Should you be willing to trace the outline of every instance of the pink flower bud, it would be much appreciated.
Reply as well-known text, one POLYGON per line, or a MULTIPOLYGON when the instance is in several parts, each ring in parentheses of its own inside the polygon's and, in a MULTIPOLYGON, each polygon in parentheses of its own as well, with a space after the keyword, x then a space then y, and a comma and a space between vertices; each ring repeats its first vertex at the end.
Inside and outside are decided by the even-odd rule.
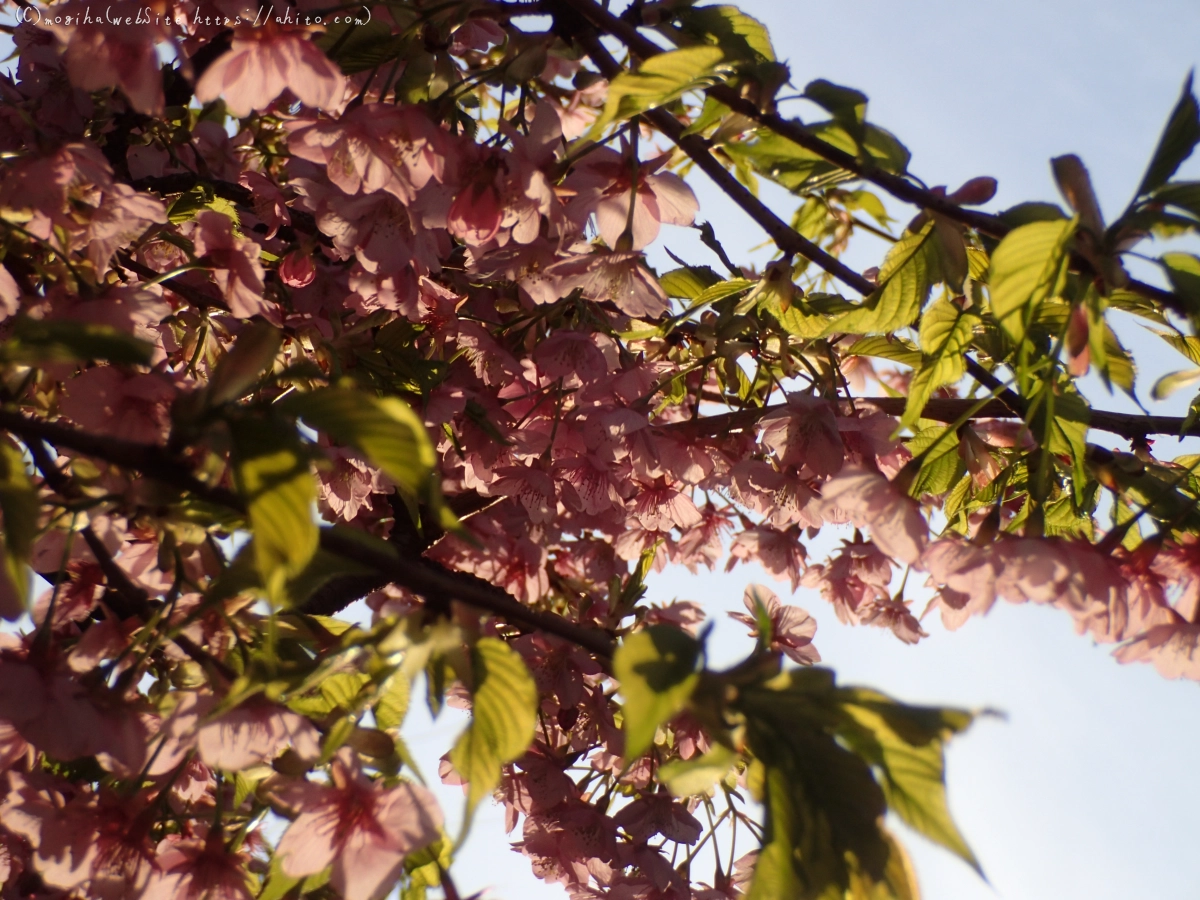
POLYGON ((302 288, 312 283, 316 274, 316 268, 310 256, 299 251, 294 251, 283 258, 279 266, 279 276, 284 283, 293 288, 302 288))

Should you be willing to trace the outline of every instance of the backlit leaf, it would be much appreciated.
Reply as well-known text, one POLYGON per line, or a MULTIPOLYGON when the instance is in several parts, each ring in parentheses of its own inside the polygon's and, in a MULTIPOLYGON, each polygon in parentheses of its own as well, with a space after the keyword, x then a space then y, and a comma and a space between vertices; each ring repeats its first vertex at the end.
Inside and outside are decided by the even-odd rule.
POLYGON ((825 334, 843 333, 854 334, 882 334, 895 331, 912 323, 920 313, 936 277, 936 246, 932 237, 934 224, 930 221, 919 233, 907 235, 895 244, 889 252, 879 273, 879 288, 864 300, 860 306, 836 319, 826 327, 825 334))
POLYGON ((282 421, 240 418, 229 422, 234 444, 232 454, 235 485, 246 502, 253 534, 256 565, 269 596, 279 601, 284 597, 284 581, 302 572, 317 550, 318 530, 311 514, 317 495, 316 482, 310 470, 308 457, 295 432, 282 421))
POLYGON ((611 123, 666 104, 678 98, 688 91, 709 86, 720 79, 720 67, 725 55, 721 48, 710 46, 694 46, 659 54, 643 62, 636 72, 626 72, 619 75, 609 85, 605 106, 586 137, 594 140, 611 123))
POLYGON ((85 362, 101 360, 121 365, 148 365, 153 357, 154 349, 151 344, 113 326, 69 319, 57 320, 45 320, 20 317, 13 321, 11 334, 0 348, 0 358, 8 361, 29 364, 64 362, 85 362))
POLYGON ((655 625, 632 634, 623 641, 614 658, 613 666, 624 701, 625 760, 631 761, 639 757, 652 745, 656 730, 683 709, 691 696, 699 677, 696 668, 700 655, 700 643, 680 629, 663 625, 655 625))
POLYGON ((4 568, 0 578, 5 578, 9 586, 0 585, 0 595, 11 593, 13 603, 0 603, 0 615, 10 620, 18 618, 27 605, 31 571, 29 565, 30 552, 38 533, 39 503, 37 492, 29 477, 21 451, 6 439, 0 439, 0 511, 3 515, 3 531, 0 537, 4 568))
POLYGON ((452 749, 451 760, 456 770, 469 783, 465 832, 472 813, 479 801, 491 794, 500 781, 502 766, 514 761, 524 754, 534 737, 538 704, 537 688, 521 656, 504 642, 496 638, 484 637, 476 643, 471 653, 473 681, 471 723, 452 749))
POLYGON ((333 387, 289 397, 282 406, 287 412, 300 416, 308 425, 361 452, 366 459, 378 467, 398 486, 422 500, 430 499, 435 454, 422 421, 404 402, 394 397, 378 397, 361 390, 333 387))
POLYGON ((992 255, 989 283, 991 308, 994 315, 1015 338, 1023 335, 1025 311, 1059 292, 1065 273, 1068 244, 1075 227, 1076 219, 1035 222, 1017 228, 1005 237, 992 255))

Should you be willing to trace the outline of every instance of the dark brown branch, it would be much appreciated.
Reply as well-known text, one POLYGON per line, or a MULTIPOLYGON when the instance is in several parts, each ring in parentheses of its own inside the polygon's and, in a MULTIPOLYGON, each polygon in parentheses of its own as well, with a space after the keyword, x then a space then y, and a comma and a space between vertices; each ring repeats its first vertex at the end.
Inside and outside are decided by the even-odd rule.
MULTIPOLYGON (((374 569, 392 581, 428 598, 457 600, 510 621, 563 638, 606 658, 612 655, 616 645, 608 633, 575 624, 560 616, 532 609, 520 603, 503 590, 470 574, 452 571, 424 558, 404 558, 397 552, 383 552, 363 545, 332 530, 321 529, 320 544, 323 549, 374 569)), ((210 486, 195 478, 184 463, 159 447, 90 434, 71 427, 28 418, 16 412, 0 409, 0 427, 26 440, 44 440, 124 468, 137 471, 210 502, 243 512, 246 507, 239 496, 223 488, 210 486)))
MULTIPOLYGON (((790 256, 797 255, 809 260, 831 275, 865 296, 870 294, 877 288, 875 284, 794 230, 756 197, 711 154, 708 142, 697 135, 684 135, 685 126, 666 110, 659 108, 643 113, 644 117, 685 152, 717 185, 720 189, 744 210, 761 226, 784 253, 790 256)), ((624 70, 601 43, 595 31, 585 26, 574 30, 573 35, 605 77, 613 79, 624 70)))
MULTIPOLYGON (((90 524, 81 530, 81 534, 105 577, 110 593, 106 601, 117 617, 123 619, 135 617, 147 623, 154 615, 149 593, 134 582, 115 560, 90 524)), ((41 439, 26 439, 25 443, 36 466, 49 486, 62 497, 67 498, 77 493, 70 481, 58 468, 41 439)), ((180 634, 168 639, 184 653, 200 665, 213 670, 231 683, 237 677, 235 672, 184 635, 180 634)))
MULTIPOLYGON (((1200 423, 1194 424, 1185 431, 1181 431, 1185 421, 1182 417, 1152 416, 1092 410, 1087 424, 1091 429, 1110 433, 1132 440, 1158 435, 1177 436, 1200 436, 1200 423)), ((683 433, 696 436, 716 436, 751 427, 766 415, 788 408, 784 403, 771 406, 742 410, 659 426, 656 430, 683 433)), ((949 423, 957 421, 979 402, 971 399, 936 398, 929 401, 922 412, 922 418, 949 423)), ((1021 419, 1003 399, 992 399, 974 412, 969 419, 1021 419)), ((869 404, 887 415, 901 416, 908 400, 903 397, 854 398, 857 405, 869 404)))
MULTIPOLYGON (((769 129, 836 166, 878 186, 897 199, 937 213, 999 240, 1009 233, 1012 227, 998 216, 980 211, 966 209, 943 196, 923 188, 903 177, 880 169, 815 136, 797 121, 786 119, 773 112, 764 110, 730 86, 722 84, 707 89, 706 93, 733 111, 769 129)), ((639 33, 637 28, 591 0, 559 0, 625 43, 633 54, 644 60, 665 51, 639 33)), ((1190 315, 1194 310, 1175 293, 1131 278, 1126 286, 1133 292, 1181 315, 1190 315)), ((1076 253, 1071 262, 1080 270, 1089 271, 1091 266, 1076 253)))

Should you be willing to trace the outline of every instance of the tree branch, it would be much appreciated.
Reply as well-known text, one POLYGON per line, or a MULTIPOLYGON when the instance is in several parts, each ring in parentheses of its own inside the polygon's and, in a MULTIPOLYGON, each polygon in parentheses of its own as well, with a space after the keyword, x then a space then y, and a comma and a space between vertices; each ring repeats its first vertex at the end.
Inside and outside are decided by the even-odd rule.
MULTIPOLYGON (((707 89, 706 93, 733 111, 769 129, 836 166, 878 186, 897 199, 937 213, 999 240, 1013 228, 998 216, 980 211, 966 209, 943 196, 922 188, 903 177, 880 169, 815 136, 797 121, 783 118, 774 112, 765 111, 729 85, 721 84, 707 89)), ((665 51, 640 33, 635 26, 618 17, 591 0, 558 0, 622 41, 633 54, 644 60, 665 51)), ((1194 310, 1178 294, 1131 278, 1126 286, 1131 291, 1181 315, 1190 316, 1194 310)), ((1073 253, 1072 264, 1081 271, 1091 271, 1091 266, 1083 257, 1073 253)), ((593 57, 609 79, 615 76, 604 72, 600 62, 593 57)))
MULTIPOLYGON (((1185 419, 1181 417, 1151 416, 1092 410, 1087 425, 1092 429, 1117 435, 1127 439, 1143 439, 1154 435, 1181 436, 1200 436, 1200 422, 1183 431, 1185 419)), ((656 431, 701 436, 716 436, 751 427, 765 416, 788 409, 786 403, 742 410, 657 426, 656 431)), ((970 399, 933 398, 929 401, 922 412, 922 418, 949 423, 957 421, 979 401, 970 399)), ((1022 419, 1004 399, 997 398, 986 402, 970 419, 1022 419)), ((855 404, 868 404, 888 415, 901 416, 907 403, 906 397, 855 397, 855 404)))
MULTIPOLYGON (((373 549, 328 529, 320 529, 320 544, 323 549, 374 569, 392 581, 428 598, 451 598, 506 619, 568 640, 605 658, 611 657, 616 643, 607 632, 581 626, 555 614, 528 608, 501 589, 468 573, 455 572, 424 558, 404 558, 397 549, 390 553, 373 549)), ((238 495, 223 488, 210 486, 193 477, 184 462, 169 454, 161 447, 90 434, 68 426, 31 419, 12 411, 0 410, 0 427, 26 440, 44 440, 143 474, 206 500, 244 513, 246 507, 238 495)))

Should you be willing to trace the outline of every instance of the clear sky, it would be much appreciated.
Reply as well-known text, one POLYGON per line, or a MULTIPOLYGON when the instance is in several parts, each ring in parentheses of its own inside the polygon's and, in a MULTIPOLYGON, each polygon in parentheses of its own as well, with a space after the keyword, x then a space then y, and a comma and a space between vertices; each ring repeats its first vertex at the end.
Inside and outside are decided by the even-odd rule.
MULTIPOLYGON (((759 580, 818 617, 817 647, 843 681, 880 687, 907 701, 1003 709, 1008 719, 983 719, 948 753, 951 808, 989 877, 990 887, 954 857, 915 836, 909 838, 925 900, 1129 900, 1189 900, 1200 896, 1200 854, 1196 848, 1200 782, 1194 749, 1200 745, 1200 685, 1165 681, 1149 665, 1121 666, 1088 639, 1076 636, 1068 616, 1049 609, 1000 605, 987 617, 951 634, 927 619, 931 638, 909 648, 882 631, 841 627, 827 604, 806 588, 791 599, 785 586, 754 570, 738 568, 732 574, 694 576, 670 570, 651 580, 650 600, 690 599, 702 602, 715 618, 738 606, 746 583, 759 580)), ((817 77, 859 88, 870 96, 869 118, 895 132, 913 152, 912 170, 928 183, 955 186, 976 175, 993 175, 1001 184, 994 210, 1029 199, 1059 200, 1047 161, 1053 156, 1077 152, 1089 167, 1105 212, 1112 219, 1130 198, 1189 68, 1200 63, 1200 3, 1015 0, 1000 3, 862 0, 818 4, 770 0, 745 0, 737 5, 768 24, 778 55, 790 63, 797 90, 817 77)), ((460 890, 493 886, 493 896, 518 900, 564 895, 532 879, 524 859, 503 849, 500 811, 483 814, 456 870, 460 890)), ((736 260, 764 239, 762 232, 697 177, 702 210, 736 260)), ((1137 381, 1144 402, 1157 376, 1186 364, 1182 358, 1137 336, 1137 327, 1125 322, 1117 330, 1134 350, 1151 350, 1137 381)), ((719 662, 736 659, 750 650, 741 625, 721 621, 712 642, 719 662)), ((705 251, 677 229, 665 229, 661 244, 706 263, 705 251)), ((458 723, 439 721, 426 746, 447 747, 458 723)), ((1132 411, 1137 407, 1098 388, 1090 394, 1105 408, 1132 411)), ((867 243, 850 261, 861 268, 878 263, 882 247, 867 243)), ((1200 180, 1200 160, 1192 159, 1183 173, 1200 180)), ((462 807, 456 792, 448 792, 447 812, 462 807)), ((797 102, 788 111, 815 118, 812 110, 797 102)), ((896 218, 906 221, 913 211, 896 206, 896 218)), ((1178 412, 1187 392, 1164 411, 1178 412)))

